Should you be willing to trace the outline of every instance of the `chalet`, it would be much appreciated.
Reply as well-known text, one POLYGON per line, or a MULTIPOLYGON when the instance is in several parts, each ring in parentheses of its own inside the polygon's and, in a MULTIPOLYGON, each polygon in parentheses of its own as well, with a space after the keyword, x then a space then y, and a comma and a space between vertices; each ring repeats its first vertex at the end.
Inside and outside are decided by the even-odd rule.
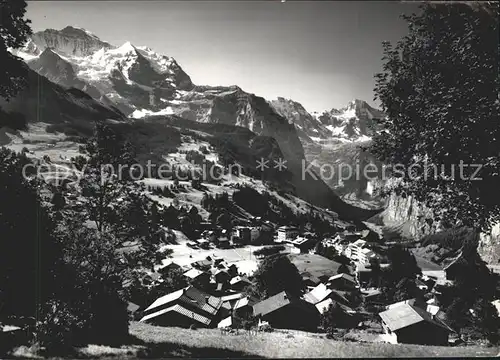
POLYGON ((227 266, 227 270, 229 274, 231 277, 232 278, 238 275, 238 269, 236 265, 234 264, 230 264, 232 265, 227 266))
POLYGON ((435 284, 432 290, 432 293, 436 294, 440 294, 454 284, 455 283, 451 280, 443 279, 437 279, 435 284))
POLYGON ((354 277, 350 275, 343 273, 329 277, 327 284, 330 289, 347 290, 353 290, 357 287, 357 283, 354 277))
POLYGON ((233 235, 233 243, 248 244, 250 244, 251 240, 251 228, 242 226, 238 226, 234 228, 233 235))
POLYGON ((304 300, 314 305, 330 297, 332 293, 332 290, 327 288, 325 284, 320 284, 314 288, 303 296, 304 300))
POLYGON ((232 290, 237 291, 241 291, 248 286, 251 285, 251 281, 247 278, 242 276, 235 276, 237 277, 233 277, 230 281, 230 286, 232 290))
POLYGON ((192 325, 203 327, 215 327, 220 320, 219 312, 223 301, 219 298, 211 296, 203 292, 192 286, 187 287, 166 295, 159 298, 144 311, 144 316, 140 321, 162 326, 190 327, 192 325))
POLYGON ((332 289, 332 294, 331 292, 330 298, 336 302, 336 303, 341 304, 347 306, 352 306, 352 302, 348 298, 352 292, 350 291, 345 291, 332 289))
POLYGON ((189 270, 182 267, 182 266, 170 259, 163 259, 161 264, 156 267, 155 270, 161 274, 166 273, 177 270, 181 271, 184 270, 189 270))
POLYGON ((383 294, 381 290, 379 289, 372 289, 368 290, 363 290, 361 293, 366 303, 373 304, 379 304, 382 302, 383 294))
POLYGON ((288 242, 292 240, 297 236, 299 232, 297 228, 288 226, 282 226, 278 228, 278 233, 277 242, 283 243, 284 242, 288 242))
POLYGON ((426 306, 427 305, 424 300, 421 300, 414 298, 410 299, 409 299, 397 302, 386 306, 386 310, 392 309, 398 306, 406 304, 413 306, 416 306, 421 309, 424 309, 426 306))
POLYGON ((237 300, 233 306, 233 314, 240 316, 252 315, 253 311, 253 305, 255 304, 255 300, 248 296, 246 296, 242 298, 237 300))
POLYGON ((424 310, 415 306, 408 304, 401 304, 379 314, 385 334, 386 340, 392 343, 403 343, 427 345, 447 345, 449 335, 454 331, 440 321, 433 318, 431 314, 424 310))
POLYGON ((314 242, 312 239, 304 237, 297 237, 293 240, 289 242, 292 247, 292 253, 307 253, 310 249, 314 247, 314 242))
POLYGON ((440 311, 440 306, 429 304, 426 307, 426 311, 432 315, 433 316, 437 316, 440 311))
POLYGON ((305 330, 315 331, 319 323, 319 315, 314 305, 306 301, 296 297, 291 296, 283 291, 260 302, 256 303, 253 307, 253 315, 263 321, 267 321, 273 328, 279 328, 305 330))
POLYGON ((340 307, 343 311, 345 313, 349 315, 353 315, 357 312, 351 308, 350 307, 343 304, 337 302, 330 298, 327 298, 327 299, 321 302, 316 304, 315 306, 319 313, 322 314, 326 311, 327 311, 330 306, 335 304, 340 307))
POLYGON ((252 306, 253 302, 249 297, 245 297, 235 300, 230 304, 226 302, 223 304, 225 312, 224 313, 223 320, 220 321, 217 327, 222 328, 241 327, 241 318, 244 318, 252 314, 253 310, 252 306))
POLYGON ((221 299, 223 302, 223 306, 227 304, 226 303, 234 302, 239 299, 243 298, 245 296, 243 293, 239 292, 237 293, 232 293, 221 297, 221 299))
POLYGON ((227 270, 223 269, 217 269, 214 274, 214 278, 217 283, 223 283, 221 284, 227 283, 231 280, 231 276, 229 274, 227 270))
POLYGON ((242 315, 244 313, 250 314, 253 312, 252 305, 256 302, 254 299, 244 295, 243 293, 235 293, 230 295, 222 296, 221 298, 223 302, 222 308, 227 312, 224 313, 229 313, 242 315))
POLYGON ((255 235, 252 231, 252 239, 256 238, 256 239, 251 241, 256 241, 260 244, 271 244, 276 240, 274 239, 275 233, 274 227, 273 225, 264 223, 258 228, 256 228, 255 235))
POLYGON ((230 247, 230 242, 229 238, 225 237, 222 237, 218 239, 217 243, 217 247, 219 248, 226 249, 230 247))
POLYGON ((209 270, 212 265, 212 263, 210 260, 206 259, 205 260, 201 260, 191 263, 192 268, 199 269, 197 270, 205 271, 209 270))
POLYGON ((226 282, 221 283, 217 282, 214 280, 215 281, 210 281, 211 289, 211 293, 214 295, 221 296, 226 293, 229 288, 229 284, 226 282))
POLYGON ((217 328, 221 329, 228 328, 234 327, 233 326, 233 318, 232 316, 228 316, 228 317, 223 318, 223 320, 222 320, 218 323, 217 328))
POLYGON ((190 284, 198 286, 198 287, 206 289, 208 285, 210 282, 210 274, 207 272, 205 272, 195 268, 194 268, 182 274, 188 279, 188 280, 190 284))
POLYGON ((304 285, 311 287, 314 287, 320 284, 321 282, 321 280, 317 277, 316 276, 311 274, 308 272, 303 272, 301 275, 304 285))

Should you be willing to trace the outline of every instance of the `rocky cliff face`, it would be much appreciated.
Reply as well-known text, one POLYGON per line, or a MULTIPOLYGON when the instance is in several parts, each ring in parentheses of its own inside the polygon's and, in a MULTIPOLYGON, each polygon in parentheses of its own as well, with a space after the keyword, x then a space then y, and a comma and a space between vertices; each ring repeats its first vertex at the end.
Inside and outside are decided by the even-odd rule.
POLYGON ((491 264, 498 264, 500 261, 500 222, 494 226, 489 233, 484 233, 480 235, 480 239, 479 244, 478 251, 481 256, 483 260, 491 264))
POLYGON ((317 118, 327 129, 331 131, 333 137, 355 141, 364 141, 370 139, 379 128, 375 120, 385 118, 385 113, 370 106, 366 101, 356 99, 348 103, 348 105, 340 110, 334 109, 321 113, 317 118))
POLYGON ((303 107, 300 103, 279 96, 276 100, 269 101, 275 111, 288 120, 289 123, 294 124, 301 140, 309 142, 321 139, 326 139, 331 137, 331 131, 329 130, 303 107))
MULTIPOLYGON (((405 238, 412 239, 420 239, 427 235, 433 234, 442 230, 438 223, 432 220, 433 216, 431 211, 411 197, 404 198, 393 194, 386 199, 385 210, 371 219, 369 221, 385 226, 386 230, 396 233, 405 238)), ((491 264, 497 264, 500 259, 500 223, 494 226, 489 233, 480 233, 477 250, 482 259, 491 264)), ((391 182, 390 180, 384 184, 380 183, 376 186, 388 186, 391 182)))

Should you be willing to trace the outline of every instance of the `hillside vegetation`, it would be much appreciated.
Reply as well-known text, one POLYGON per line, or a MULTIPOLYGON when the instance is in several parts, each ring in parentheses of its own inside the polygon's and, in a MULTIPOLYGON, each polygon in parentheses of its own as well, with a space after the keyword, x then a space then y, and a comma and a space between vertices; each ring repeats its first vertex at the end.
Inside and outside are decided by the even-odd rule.
MULTIPOLYGON (((217 329, 203 329, 193 330, 178 328, 157 327, 141 323, 133 322, 129 328, 135 344, 121 347, 112 347, 92 345, 79 349, 75 356, 86 358, 166 358, 247 358, 299 358, 304 357, 333 358, 402 357, 490 357, 495 356, 499 353, 500 349, 495 347, 444 347, 409 345, 396 345, 380 343, 362 343, 334 341, 324 338, 324 335, 293 331, 262 333, 251 335, 241 331, 238 335, 224 335, 217 329)), ((20 356, 27 355, 26 350, 19 349, 16 354, 20 356)))

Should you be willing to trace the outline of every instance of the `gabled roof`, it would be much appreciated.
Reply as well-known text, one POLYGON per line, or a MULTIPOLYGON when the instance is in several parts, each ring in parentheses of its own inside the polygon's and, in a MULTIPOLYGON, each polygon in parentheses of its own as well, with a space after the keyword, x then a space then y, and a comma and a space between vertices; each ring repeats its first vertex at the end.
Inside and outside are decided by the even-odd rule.
POLYGON ((194 279, 198 277, 203 274, 204 274, 204 272, 194 268, 184 273, 183 275, 191 279, 194 279))
POLYGON ((250 300, 249 297, 245 297, 236 301, 236 303, 234 305, 233 309, 236 310, 243 307, 248 305, 250 304, 250 300))
POLYGON ((327 299, 316 304, 315 306, 318 310, 320 314, 323 314, 329 307, 329 306, 333 304, 335 302, 330 298, 327 299))
POLYGON ((315 304, 322 301, 328 297, 332 292, 332 290, 327 288, 325 284, 321 283, 309 292, 305 294, 304 295, 304 299, 308 302, 315 304))
POLYGON ((293 231, 298 230, 298 228, 290 226, 282 226, 278 228, 278 231, 293 231))
POLYGON ((301 276, 304 281, 306 280, 310 280, 315 284, 321 283, 321 280, 317 277, 306 271, 301 274, 301 276))
POLYGON ((387 306, 386 305, 386 309, 391 309, 404 304, 408 304, 413 306, 415 305, 417 300, 414 298, 410 299, 409 299, 401 301, 391 304, 387 306))
POLYGON ((166 295, 158 299, 144 311, 147 312, 150 310, 174 303, 181 304, 188 307, 193 306, 211 315, 215 315, 223 304, 221 299, 207 294, 199 290, 192 286, 187 287, 166 295))
POLYGON ((156 268, 161 269, 168 267, 178 268, 182 268, 183 267, 174 261, 175 260, 169 259, 163 259, 162 262, 163 263, 156 268))
POLYGON ((158 311, 145 316, 139 321, 142 322, 158 317, 165 314, 175 312, 189 318, 201 323, 205 325, 209 325, 211 321, 210 319, 200 314, 187 309, 181 305, 177 304, 175 305, 158 311))
POLYGON ((251 282, 248 278, 240 276, 235 276, 237 277, 233 277, 230 281, 230 284, 233 285, 238 284, 236 283, 244 282, 250 284, 251 284, 251 282))
POLYGON ((244 294, 242 293, 234 293, 236 294, 225 295, 227 296, 222 296, 221 299, 224 302, 231 301, 240 299, 244 297, 244 294))
POLYGON ((253 307, 254 316, 259 316, 259 315, 263 316, 271 313, 290 304, 291 302, 290 296, 283 291, 260 302, 256 303, 253 307))
POLYGON ((292 239, 292 244, 299 246, 309 242, 310 240, 304 237, 298 237, 293 240, 292 239))
POLYGON ((366 241, 361 239, 356 240, 354 243, 351 244, 354 246, 362 247, 363 246, 366 244, 366 241))
POLYGON ((354 284, 356 284, 356 281, 353 276, 352 276, 348 274, 342 273, 340 274, 339 274, 332 276, 328 279, 328 283, 329 282, 342 278, 354 284))
POLYGON ((424 310, 414 306, 407 304, 403 304, 380 313, 378 314, 391 331, 396 331, 419 323, 424 321, 440 327, 445 329, 451 332, 452 330, 448 327, 440 322, 433 319, 431 315, 424 310))
POLYGON ((217 328, 222 328, 231 327, 232 325, 232 317, 230 316, 224 319, 219 322, 217 328))
POLYGON ((440 307, 435 305, 427 305, 426 311, 432 315, 438 315, 436 314, 440 311, 440 307))
POLYGON ((147 311, 160 306, 167 304, 171 302, 179 299, 182 295, 185 289, 184 288, 163 296, 154 301, 149 307, 144 310, 147 311))
POLYGON ((325 312, 329 307, 331 305, 336 303, 344 312, 350 314, 355 313, 355 311, 349 307, 340 303, 336 302, 330 298, 329 298, 315 305, 317 309, 321 314, 325 312))

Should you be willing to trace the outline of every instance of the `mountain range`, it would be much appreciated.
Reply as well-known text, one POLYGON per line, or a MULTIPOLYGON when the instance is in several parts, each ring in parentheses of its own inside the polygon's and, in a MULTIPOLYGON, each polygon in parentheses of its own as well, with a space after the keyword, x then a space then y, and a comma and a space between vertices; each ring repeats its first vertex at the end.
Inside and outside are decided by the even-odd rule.
MULTIPOLYGON (((132 122, 140 119, 150 121, 159 117, 175 117, 200 123, 219 124, 247 128, 257 135, 275 139, 292 175, 296 194, 313 204, 334 210, 346 218, 353 219, 366 219, 375 213, 347 204, 334 194, 325 182, 303 172, 303 161, 307 159, 303 144, 336 138, 350 142, 360 140, 371 134, 369 123, 378 113, 364 102, 355 101, 339 111, 326 112, 320 116, 312 116, 298 103, 280 98, 275 101, 267 101, 261 97, 246 92, 237 86, 207 86, 194 84, 175 59, 155 52, 150 48, 132 45, 129 41, 120 46, 111 45, 84 29, 68 26, 60 30, 49 29, 34 33, 24 47, 12 52, 23 59, 31 70, 69 91, 86 94, 105 109, 123 114, 123 121, 132 122)), ((20 111, 33 115, 34 107, 28 107, 20 111)), ((55 120, 40 117, 38 111, 37 120, 50 122, 55 120)), ((31 92, 38 85, 31 83, 31 92)), ((26 92, 19 97, 28 96, 26 92)))
MULTIPOLYGON (((246 127, 257 133, 261 132, 266 125, 262 120, 262 115, 256 113, 256 107, 262 107, 263 112, 269 112, 268 105, 255 103, 256 96, 245 92, 237 86, 201 86, 193 84, 190 78, 173 58, 159 54, 144 46, 135 46, 129 42, 117 47, 101 40, 95 35, 84 29, 68 26, 60 30, 49 29, 34 33, 24 47, 13 52, 23 58, 31 69, 60 85, 79 89, 105 104, 114 105, 127 116, 134 118, 142 118, 149 115, 176 115, 194 121, 223 123, 246 127)), ((308 141, 327 140, 331 138, 345 139, 351 141, 362 141, 372 136, 377 127, 374 120, 385 116, 382 112, 372 107, 362 100, 354 100, 341 110, 334 109, 318 114, 311 114, 298 102, 279 97, 267 103, 273 110, 287 119, 290 124, 294 124, 301 140, 308 141)))
MULTIPOLYGON (((162 158, 163 142, 180 126, 201 134, 195 123, 220 124, 226 127, 203 132, 208 140, 214 137, 208 133, 223 131, 226 144, 233 158, 246 157, 242 162, 253 163, 256 156, 250 156, 248 149, 274 149, 286 159, 294 194, 314 205, 333 210, 343 218, 357 221, 367 219, 378 213, 382 223, 406 224, 412 235, 419 235, 421 221, 414 218, 412 208, 418 206, 412 203, 400 203, 401 199, 393 196, 387 203, 378 197, 376 189, 383 187, 384 183, 371 182, 366 179, 339 180, 340 173, 326 179, 314 179, 306 173, 305 179, 301 175, 301 163, 305 160, 318 174, 323 164, 329 165, 378 163, 370 154, 362 151, 359 145, 368 146, 380 127, 377 120, 386 117, 383 112, 369 105, 366 101, 355 99, 342 108, 311 114, 298 102, 280 97, 274 100, 268 100, 244 91, 238 86, 206 86, 194 84, 189 76, 173 58, 158 54, 149 48, 134 45, 128 42, 120 46, 114 46, 84 29, 68 26, 60 30, 49 29, 34 33, 22 48, 11 51, 27 63, 29 87, 8 102, 0 98, 0 105, 4 110, 21 113, 31 122, 62 124, 83 135, 90 132, 96 119, 108 119, 126 124, 144 121, 131 131, 141 130, 139 136, 146 142, 154 137, 156 157, 162 158), (257 136, 246 135, 245 142, 239 143, 240 127, 248 129, 257 136), (234 139, 228 140, 227 133, 235 133, 234 139), (163 128, 164 122, 176 125, 163 128), (386 210, 380 213, 385 204, 386 210)), ((151 145, 147 145, 143 156, 150 156, 151 145)))

